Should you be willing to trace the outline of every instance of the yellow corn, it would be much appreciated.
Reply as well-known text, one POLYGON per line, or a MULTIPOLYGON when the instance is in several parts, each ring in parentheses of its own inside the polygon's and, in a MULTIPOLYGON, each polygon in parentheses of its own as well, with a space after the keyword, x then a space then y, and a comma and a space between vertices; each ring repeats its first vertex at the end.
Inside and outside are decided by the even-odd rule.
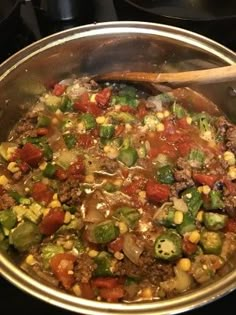
POLYGON ((58 194, 56 193, 54 193, 53 198, 53 200, 58 200, 58 194))
POLYGON ((68 210, 67 212, 66 210, 64 218, 64 223, 67 224, 71 221, 72 217, 71 218, 71 214, 68 210))
POLYGON ((50 202, 48 206, 51 208, 54 208, 61 207, 61 204, 59 200, 54 200, 50 202))
POLYGON ((177 224, 181 224, 183 221, 183 212, 181 211, 177 211, 179 210, 175 211, 174 218, 174 223, 177 224))
POLYGON ((19 171, 20 169, 17 165, 17 163, 15 162, 10 162, 7 167, 7 168, 11 173, 15 173, 19 171))
POLYGON ((118 226, 119 226, 120 233, 123 234, 127 232, 128 231, 128 227, 126 223, 123 222, 119 222, 118 226))
POLYGON ((89 257, 93 258, 97 256, 98 255, 98 251, 94 250, 89 250, 88 255, 89 257))
POLYGON ((25 261, 26 261, 27 264, 31 266, 35 265, 37 262, 33 255, 31 254, 27 256, 25 261))
POLYGON ((119 153, 118 149, 109 145, 107 145, 104 147, 104 151, 108 157, 108 158, 113 159, 118 158, 116 157, 120 154, 119 153))
POLYGON ((192 121, 192 118, 188 116, 187 118, 186 116, 186 120, 189 125, 191 125, 192 121))
POLYGON ((94 183, 95 179, 93 175, 91 173, 89 176, 88 174, 85 178, 85 182, 90 183, 94 183))
POLYGON ((46 167, 47 166, 47 162, 43 161, 45 162, 43 162, 39 165, 39 169, 43 171, 46 167))
POLYGON ((189 271, 191 267, 191 263, 190 259, 186 258, 182 258, 178 261, 177 266, 178 268, 183 271, 189 271))
POLYGON ((169 116, 170 114, 171 113, 167 110, 165 110, 163 114, 165 118, 169 116))
POLYGON ((81 294, 81 289, 79 284, 75 284, 72 288, 73 291, 76 296, 80 297, 82 293, 81 294))
POLYGON ((200 234, 198 230, 194 230, 196 231, 192 231, 189 235, 189 238, 188 238, 191 243, 197 244, 200 240, 200 234))
POLYGON ((99 116, 96 118, 96 122, 99 124, 104 124, 105 122, 105 116, 99 116))
POLYGON ((228 176, 233 180, 235 180, 236 178, 236 167, 231 166, 230 168, 229 166, 228 176))
POLYGON ((97 93, 93 94, 90 96, 90 101, 92 102, 96 102, 96 97, 97 93))
POLYGON ((164 131, 165 128, 163 123, 158 123, 156 127, 156 130, 160 132, 163 131, 164 131))
POLYGON ((1 175, 0 178, 0 185, 4 186, 8 184, 9 180, 8 179, 5 175, 1 175))
POLYGON ((149 287, 142 289, 142 290, 141 294, 142 298, 147 299, 151 299, 153 297, 152 290, 150 287, 149 287))
POLYGON ((156 116, 157 116, 158 119, 163 119, 164 118, 164 114, 161 112, 157 112, 156 116))
POLYGON ((118 260, 122 260, 124 258, 124 254, 120 252, 116 251, 118 252, 115 252, 114 257, 118 260))
POLYGON ((235 157, 234 153, 233 153, 230 151, 226 151, 223 156, 225 161, 229 164, 228 165, 232 166, 235 165, 235 157))
POLYGON ((210 193, 211 189, 208 185, 204 185, 203 187, 202 185, 202 193, 206 195, 208 195, 210 193))
POLYGON ((203 220, 203 215, 204 213, 201 209, 197 214, 196 219, 200 222, 204 221, 203 220))

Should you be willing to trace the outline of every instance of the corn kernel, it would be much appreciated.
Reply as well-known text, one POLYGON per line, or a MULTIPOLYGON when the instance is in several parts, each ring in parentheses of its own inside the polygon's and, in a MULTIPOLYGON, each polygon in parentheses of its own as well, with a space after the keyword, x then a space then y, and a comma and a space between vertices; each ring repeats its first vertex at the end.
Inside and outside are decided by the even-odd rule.
POLYGON ((98 255, 98 251, 92 249, 91 251, 90 249, 88 253, 89 257, 93 258, 97 256, 98 255))
POLYGON ((14 154, 17 149, 17 147, 9 147, 7 150, 7 155, 6 153, 7 157, 7 160, 9 160, 13 154, 14 154))
POLYGON ((74 244, 75 243, 71 240, 67 240, 63 245, 64 249, 69 250, 71 250, 73 248, 74 244))
POLYGON ((94 183, 95 179, 93 175, 91 174, 86 176, 85 177, 85 182, 90 183, 94 183))
POLYGON ((128 227, 126 223, 122 222, 119 222, 118 224, 121 235, 122 234, 126 233, 128 231, 128 227))
POLYGON ((226 151, 223 156, 225 161, 229 164, 228 165, 232 166, 235 165, 235 161, 236 162, 234 153, 233 153, 230 151, 226 151))
POLYGON ((77 128, 79 133, 84 133, 86 131, 85 124, 82 122, 78 123, 78 124, 77 128))
POLYGON ((206 195, 208 195, 210 193, 211 189, 208 185, 204 185, 203 187, 202 185, 202 193, 206 195))
POLYGON ((67 212, 66 210, 64 218, 64 223, 67 224, 71 221, 71 214, 68 210, 67 212))
POLYGON ((61 207, 61 204, 59 200, 54 200, 50 202, 48 206, 51 208, 56 208, 61 207))
POLYGON ((90 96, 90 101, 92 102, 96 102, 96 97, 97 93, 93 94, 90 96))
POLYGON ((46 168, 47 164, 47 162, 43 161, 45 162, 43 162, 39 165, 39 169, 42 171, 46 168))
POLYGON ((108 157, 108 158, 112 159, 116 159, 119 154, 119 153, 118 149, 109 145, 107 145, 104 147, 104 151, 108 157))
POLYGON ((203 186, 199 186, 197 189, 199 193, 202 193, 203 191, 203 186))
POLYGON ((4 186, 8 184, 9 180, 8 179, 5 175, 1 175, 0 178, 0 185, 4 186))
POLYGON ((196 219, 198 220, 196 221, 202 222, 203 220, 203 215, 204 213, 201 209, 197 214, 196 219))
POLYGON ((236 178, 236 167, 231 166, 230 168, 229 166, 228 176, 233 180, 235 180, 236 178))
POLYGON ((49 213, 50 209, 49 208, 45 208, 43 211, 43 216, 45 216, 49 213))
POLYGON ((132 126, 128 123, 126 123, 125 126, 125 130, 127 131, 131 131, 132 130, 132 126))
POLYGON ((31 266, 35 265, 37 262, 37 261, 32 254, 31 254, 27 256, 25 261, 26 261, 27 264, 31 266))
POLYGON ((174 223, 177 224, 181 224, 183 221, 183 212, 181 211, 177 211, 179 210, 175 211, 174 218, 174 223))
POLYGON ((158 119, 163 119, 164 118, 164 114, 161 112, 157 112, 156 116, 157 116, 158 119))
POLYGON ((182 258, 178 261, 177 266, 178 268, 183 271, 189 271, 191 267, 191 263, 190 259, 186 258, 182 258))
POLYGON ((15 162, 10 162, 7 167, 7 168, 11 173, 15 173, 19 171, 20 169, 17 165, 17 163, 15 162))
POLYGON ((191 243, 197 244, 200 240, 200 234, 198 230, 194 230, 196 231, 193 231, 190 233, 188 238, 191 243))
POLYGON ((141 191, 138 193, 139 197, 140 198, 138 198, 141 203, 144 204, 146 201, 146 191, 141 191))
POLYGON ((53 125, 58 125, 59 121, 56 117, 53 117, 51 121, 53 125))
POLYGON ((171 113, 167 110, 165 110, 164 113, 163 113, 165 118, 169 116, 170 114, 171 113))
POLYGON ((192 121, 192 118, 188 116, 189 117, 186 117, 187 124, 191 125, 192 121))
POLYGON ((96 122, 99 124, 104 124, 105 122, 105 116, 99 116, 96 118, 96 122))
POLYGON ((149 287, 143 289, 142 290, 141 294, 142 298, 147 299, 151 299, 153 296, 152 289, 149 287))
POLYGON ((82 293, 81 290, 80 285, 79 284, 75 284, 72 288, 73 291, 76 296, 80 297, 82 293))
POLYGON ((118 252, 115 252, 114 257, 118 260, 122 260, 124 258, 124 254, 120 252, 116 251, 118 252))
POLYGON ((58 200, 58 194, 56 193, 54 193, 53 198, 53 200, 58 200))
POLYGON ((156 127, 156 130, 160 132, 163 131, 164 131, 165 128, 163 123, 158 123, 156 127))

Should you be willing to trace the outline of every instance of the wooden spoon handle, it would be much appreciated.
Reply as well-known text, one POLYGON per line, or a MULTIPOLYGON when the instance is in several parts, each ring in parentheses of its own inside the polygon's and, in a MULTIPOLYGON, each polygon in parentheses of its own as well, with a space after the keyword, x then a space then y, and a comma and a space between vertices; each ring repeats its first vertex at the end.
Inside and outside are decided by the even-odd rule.
POLYGON ((186 85, 187 84, 201 83, 201 84, 221 82, 236 80, 236 64, 233 65, 209 69, 189 71, 184 72, 170 73, 157 73, 135 72, 125 72, 120 71, 107 73, 95 76, 94 79, 98 81, 108 81, 112 80, 121 81, 151 82, 152 83, 165 83, 186 85))

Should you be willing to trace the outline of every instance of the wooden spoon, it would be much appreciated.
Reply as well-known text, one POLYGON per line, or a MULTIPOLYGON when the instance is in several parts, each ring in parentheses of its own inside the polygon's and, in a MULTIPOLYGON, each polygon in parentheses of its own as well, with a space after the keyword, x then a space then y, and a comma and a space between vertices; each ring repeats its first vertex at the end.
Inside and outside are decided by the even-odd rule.
POLYGON ((197 83, 202 84, 231 81, 236 79, 236 64, 232 64, 234 65, 227 66, 208 69, 181 72, 173 73, 155 73, 119 71, 96 75, 92 78, 95 80, 100 81, 131 81, 138 82, 161 83, 168 83, 176 85, 187 85, 197 83))

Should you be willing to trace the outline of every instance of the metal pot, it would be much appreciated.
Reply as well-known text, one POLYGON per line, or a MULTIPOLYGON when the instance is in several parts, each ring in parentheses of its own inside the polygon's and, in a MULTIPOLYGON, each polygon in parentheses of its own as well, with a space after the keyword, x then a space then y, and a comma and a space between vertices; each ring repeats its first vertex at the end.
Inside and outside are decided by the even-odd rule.
MULTIPOLYGON (((61 79, 72 73, 80 75, 100 73, 106 71, 126 69, 140 71, 162 71, 203 68, 236 63, 236 54, 211 40, 185 30, 163 25, 133 22, 115 22, 80 27, 59 33, 44 39, 24 49, 12 57, 0 66, 0 102, 1 114, 0 118, 1 128, 1 140, 5 139, 10 129, 37 96, 51 83, 61 79)), ((9 281, 26 292, 47 302, 78 313, 97 314, 175 314, 204 305, 217 299, 236 288, 236 270, 211 284, 169 300, 147 303, 122 304, 116 303, 112 304, 84 299, 68 295, 37 280, 24 273, 16 264, 13 256, 1 254, 0 259, 1 273, 9 281)), ((208 85, 205 89, 201 86, 195 87, 217 102, 231 119, 236 118, 236 108, 233 104, 235 97, 233 92, 235 82, 229 84, 208 85)))

